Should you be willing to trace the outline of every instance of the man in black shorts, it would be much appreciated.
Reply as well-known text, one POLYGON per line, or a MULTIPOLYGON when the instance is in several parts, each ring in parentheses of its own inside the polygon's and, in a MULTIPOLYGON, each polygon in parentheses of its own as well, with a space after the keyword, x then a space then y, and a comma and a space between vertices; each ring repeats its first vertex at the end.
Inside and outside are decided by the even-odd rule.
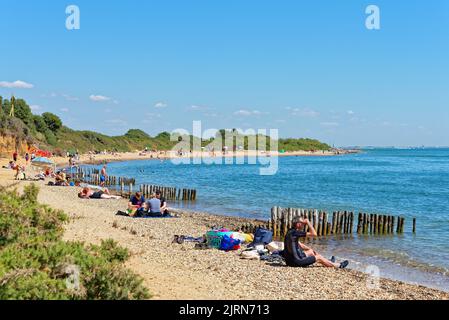
POLYGON ((308 236, 315 237, 317 234, 313 226, 308 219, 304 219, 297 217, 293 221, 293 228, 286 234, 284 242, 284 257, 287 265, 293 267, 307 267, 316 263, 318 263, 326 267, 345 268, 348 266, 349 262, 346 260, 339 264, 334 262, 336 261, 332 257, 332 261, 325 258, 310 248, 299 241, 300 238, 304 238, 308 236), (308 226, 308 232, 303 232, 305 226, 308 226))

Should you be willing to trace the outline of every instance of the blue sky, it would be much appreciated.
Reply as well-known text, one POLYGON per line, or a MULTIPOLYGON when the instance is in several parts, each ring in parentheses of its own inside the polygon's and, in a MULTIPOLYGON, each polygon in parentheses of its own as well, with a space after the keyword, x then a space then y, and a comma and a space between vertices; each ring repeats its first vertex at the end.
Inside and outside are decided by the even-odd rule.
POLYGON ((58 114, 68 126, 77 129, 88 129, 115 135, 124 133, 130 128, 139 128, 151 134, 181 128, 191 130, 193 120, 202 120, 203 128, 278 128, 281 137, 313 137, 338 146, 357 145, 449 145, 449 4, 447 0, 414 1, 410 0, 380 1, 306 1, 294 0, 268 1, 242 0, 86 1, 82 0, 10 1, 0 0, 1 8, 0 29, 0 95, 7 97, 13 93, 27 100, 35 113, 49 111, 58 114), (76 4, 81 10, 81 29, 69 31, 65 27, 65 7, 76 4), (365 9, 370 3, 380 7, 381 30, 368 30, 365 26, 365 9), (15 80, 31 84, 33 88, 18 88, 23 86, 15 80))

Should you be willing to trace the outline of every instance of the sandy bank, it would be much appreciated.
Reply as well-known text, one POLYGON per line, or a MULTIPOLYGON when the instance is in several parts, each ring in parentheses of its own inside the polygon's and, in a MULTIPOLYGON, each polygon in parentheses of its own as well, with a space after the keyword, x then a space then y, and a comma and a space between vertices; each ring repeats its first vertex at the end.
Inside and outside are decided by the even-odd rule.
MULTIPOLYGON (((174 152, 169 151, 165 152, 149 152, 145 154, 138 152, 130 152, 111 154, 100 154, 94 155, 84 154, 80 155, 79 163, 97 163, 123 161, 159 159, 168 159, 181 158, 174 152)), ((336 156, 359 152, 355 150, 348 150, 346 151, 340 151, 336 152, 332 151, 298 151, 281 153, 277 152, 271 152, 259 153, 256 151, 245 151, 229 152, 224 155, 220 152, 216 152, 215 157, 222 157, 226 158, 231 157, 247 157, 268 156, 266 155, 283 157, 296 156, 336 156)), ((191 152, 193 153, 188 153, 182 156, 182 158, 203 158, 213 156, 208 152, 191 152)), ((59 165, 68 165, 68 158, 64 157, 54 157, 53 160, 59 165)))

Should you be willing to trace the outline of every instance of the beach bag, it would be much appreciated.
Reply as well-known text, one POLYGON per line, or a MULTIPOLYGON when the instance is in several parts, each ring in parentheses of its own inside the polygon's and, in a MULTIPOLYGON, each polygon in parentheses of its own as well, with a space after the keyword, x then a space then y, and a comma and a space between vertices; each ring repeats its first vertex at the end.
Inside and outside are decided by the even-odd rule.
POLYGON ((258 228, 255 233, 254 237, 254 241, 252 242, 251 246, 262 245, 266 245, 272 242, 273 238, 273 232, 269 230, 262 228, 258 228))
POLYGON ((220 249, 220 250, 227 251, 238 250, 240 247, 240 240, 231 238, 230 236, 226 235, 224 235, 221 240, 220 249))
POLYGON ((222 229, 223 230, 212 230, 206 233, 206 237, 207 243, 210 248, 220 249, 222 240, 225 235, 229 237, 232 237, 233 232, 230 232, 226 230, 222 229))

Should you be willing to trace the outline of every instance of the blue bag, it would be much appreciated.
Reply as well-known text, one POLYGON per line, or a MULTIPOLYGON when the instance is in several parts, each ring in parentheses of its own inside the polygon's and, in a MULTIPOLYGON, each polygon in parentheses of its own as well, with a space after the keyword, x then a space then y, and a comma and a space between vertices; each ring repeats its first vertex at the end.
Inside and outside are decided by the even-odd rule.
POLYGON ((227 251, 235 250, 239 249, 240 245, 240 240, 234 239, 228 236, 229 235, 224 235, 221 240, 220 249, 220 250, 227 251))

